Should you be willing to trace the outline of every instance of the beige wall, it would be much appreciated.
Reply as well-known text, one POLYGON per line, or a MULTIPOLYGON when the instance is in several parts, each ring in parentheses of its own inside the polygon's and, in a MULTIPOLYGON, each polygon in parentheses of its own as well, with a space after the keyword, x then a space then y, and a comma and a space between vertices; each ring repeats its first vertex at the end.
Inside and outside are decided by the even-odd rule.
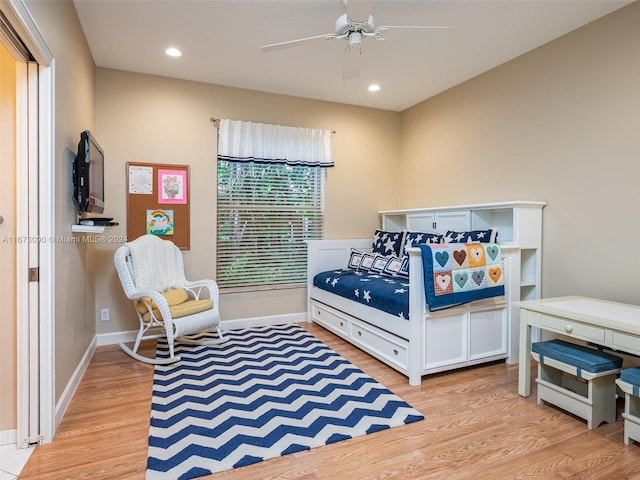
MULTIPOLYGON (((640 4, 634 4, 401 113, 402 114, 105 69, 97 69, 96 106, 96 133, 108 155, 109 214, 125 224, 125 165, 126 161, 192 164, 192 250, 184 253, 189 277, 212 277, 215 270, 215 132, 208 118, 215 117, 333 129, 337 167, 328 171, 327 196, 327 238, 368 236, 377 223, 376 210, 511 200, 547 200, 544 215, 543 295, 585 294, 638 304, 638 257, 626 270, 611 249, 595 258, 592 252, 610 238, 606 232, 623 232, 623 239, 640 235, 640 222, 632 215, 640 196, 635 180, 639 173, 637 127, 640 123, 638 47, 640 43, 640 4)), ((98 334, 136 328, 130 306, 125 300, 111 262, 116 245, 100 245, 96 279, 96 309, 110 307, 112 321, 98 323, 98 334)), ((304 288, 284 291, 224 295, 221 302, 222 317, 229 319, 305 311, 304 288)), ((109 233, 126 234, 124 225, 109 233)))
MULTIPOLYGON (((326 205, 326 238, 370 236, 378 223, 376 211, 396 204, 397 153, 399 148, 399 114, 326 102, 114 70, 98 68, 96 75, 96 137, 105 151, 106 191, 107 213, 122 225, 108 229, 108 236, 126 235, 126 162, 143 162, 189 164, 191 183, 191 249, 184 252, 187 279, 215 278, 216 132, 210 117, 336 130, 333 140, 336 167, 328 169, 326 205)), ((96 309, 111 308, 110 322, 98 322, 98 334, 138 329, 132 306, 123 293, 113 265, 113 253, 120 243, 107 243, 97 246, 96 309)), ((221 315, 223 320, 306 312, 306 289, 293 289, 221 295, 221 315)))
POLYGON ((16 332, 15 263, 16 246, 11 240, 15 235, 15 169, 16 147, 15 143, 16 127, 16 61, 0 43, 0 163, 0 175, 2 182, 0 189, 0 214, 5 218, 0 227, 0 270, 2 274, 0 281, 0 303, 2 310, 0 325, 0 432, 16 428, 17 396, 16 332))
MULTIPOLYGON (((400 114, 99 68, 95 69, 71 2, 25 0, 56 59, 55 94, 56 234, 71 238, 70 226, 75 220, 70 170, 80 131, 90 128, 107 152, 107 213, 123 223, 108 235, 125 234, 125 162, 191 163, 192 246, 184 255, 189 278, 212 277, 215 270, 215 132, 209 120, 211 116, 336 130, 334 145, 337 166, 327 172, 327 238, 369 236, 377 224, 377 210, 520 199, 545 200, 543 294, 547 296, 578 293, 638 303, 639 257, 617 255, 615 248, 640 234, 635 208, 638 202, 640 99, 640 64, 637 53, 640 45, 640 4, 636 3, 400 114), (593 254, 610 241, 613 246, 602 256, 593 254)), ((60 396, 94 334, 135 329, 132 309, 122 294, 111 262, 117 244, 57 244, 56 249, 56 400, 60 396), (98 322, 97 311, 111 307, 111 322, 98 322)), ((228 319, 304 311, 304 288, 272 292, 225 295, 222 300, 222 317, 228 319)))
MULTIPOLYGON (((76 151, 81 131, 94 128, 94 64, 72 3, 68 1, 34 1, 26 0, 26 4, 55 58, 55 141, 55 234, 61 238, 77 238, 71 231, 71 225, 76 222, 76 208, 72 201, 71 163, 76 151)), ((96 326, 92 245, 85 243, 61 243, 56 244, 55 253, 55 396, 57 402, 95 334, 96 326)))
POLYGON ((640 134, 640 1, 412 108, 402 113, 399 207, 411 207, 510 200, 543 200, 549 202, 543 213, 543 297, 580 294, 640 304, 640 256, 621 252, 633 251, 635 239, 640 238, 640 218, 636 212, 640 203, 640 134))

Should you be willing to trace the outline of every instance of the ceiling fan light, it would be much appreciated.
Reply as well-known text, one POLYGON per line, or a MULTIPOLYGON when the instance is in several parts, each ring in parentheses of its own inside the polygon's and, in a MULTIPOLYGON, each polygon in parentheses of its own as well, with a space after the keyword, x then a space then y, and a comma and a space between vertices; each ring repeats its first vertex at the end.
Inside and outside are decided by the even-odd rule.
POLYGON ((362 42, 362 35, 360 32, 354 31, 349 34, 349 48, 356 46, 360 46, 362 42))
POLYGON ((368 90, 368 91, 372 92, 376 92, 380 90, 381 88, 379 84, 374 84, 376 83, 369 85, 368 90))

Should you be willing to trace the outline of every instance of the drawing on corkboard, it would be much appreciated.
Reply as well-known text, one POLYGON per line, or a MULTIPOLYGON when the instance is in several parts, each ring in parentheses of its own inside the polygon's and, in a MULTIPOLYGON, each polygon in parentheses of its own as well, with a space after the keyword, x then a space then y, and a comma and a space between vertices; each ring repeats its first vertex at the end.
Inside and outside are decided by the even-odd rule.
POLYGON ((131 241, 148 233, 170 240, 182 250, 190 250, 190 203, 189 183, 190 165, 128 162, 126 166, 127 180, 127 239, 131 241))
POLYGON ((163 170, 158 170, 158 203, 163 204, 187 204, 186 186, 187 186, 186 172, 178 170, 163 170))
POLYGON ((153 192, 153 185, 152 181, 153 175, 153 168, 151 167, 136 166, 130 165, 127 170, 128 176, 129 194, 140 194, 151 195, 153 192))
POLYGON ((146 234, 163 235, 174 235, 173 210, 147 210, 146 229, 146 234))

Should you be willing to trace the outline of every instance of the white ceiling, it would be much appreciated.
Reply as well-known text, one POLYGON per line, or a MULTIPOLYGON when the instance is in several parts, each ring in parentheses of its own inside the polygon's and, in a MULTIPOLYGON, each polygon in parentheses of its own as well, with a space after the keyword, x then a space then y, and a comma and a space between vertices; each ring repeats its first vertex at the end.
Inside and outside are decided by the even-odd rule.
POLYGON ((432 25, 453 27, 448 38, 439 40, 411 40, 388 32, 386 41, 365 38, 362 48, 362 71, 359 77, 348 80, 342 79, 342 61, 346 40, 335 40, 265 53, 259 47, 263 45, 334 32, 336 19, 346 11, 342 0, 75 0, 75 6, 97 66, 377 108, 401 111, 628 4, 632 0, 424 0, 410 1, 400 0, 374 1, 373 10, 376 25, 432 25), (183 50, 182 58, 170 58, 163 51, 171 45, 183 50), (366 88, 372 82, 378 82, 382 88, 378 93, 369 93, 366 88))

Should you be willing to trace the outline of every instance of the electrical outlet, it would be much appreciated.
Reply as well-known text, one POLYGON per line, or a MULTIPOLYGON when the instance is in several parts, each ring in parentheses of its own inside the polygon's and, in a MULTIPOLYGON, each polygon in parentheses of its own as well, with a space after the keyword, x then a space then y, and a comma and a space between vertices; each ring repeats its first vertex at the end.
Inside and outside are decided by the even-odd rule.
POLYGON ((102 309, 101 310, 101 321, 109 321, 110 317, 110 313, 109 308, 104 308, 102 309))

